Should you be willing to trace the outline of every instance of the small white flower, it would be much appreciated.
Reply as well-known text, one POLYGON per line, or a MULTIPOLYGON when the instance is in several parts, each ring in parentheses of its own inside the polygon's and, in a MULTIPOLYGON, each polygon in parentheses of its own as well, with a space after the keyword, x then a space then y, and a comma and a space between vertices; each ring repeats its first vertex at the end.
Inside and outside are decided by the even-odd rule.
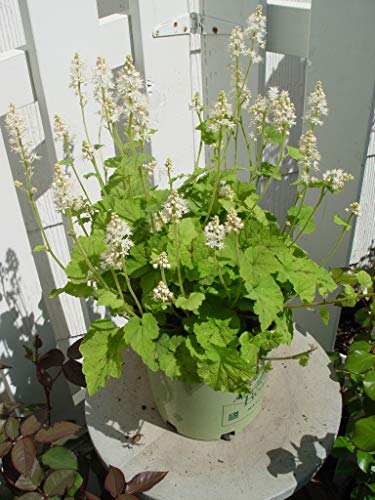
POLYGON ((33 150, 32 144, 30 140, 30 134, 28 129, 27 129, 23 115, 18 111, 13 103, 11 103, 7 114, 5 118, 5 125, 8 131, 9 137, 9 143, 12 151, 18 154, 21 158, 21 160, 26 162, 29 175, 32 175, 32 163, 39 158, 33 150))
POLYGON ((219 196, 226 199, 233 200, 235 196, 235 193, 231 186, 228 184, 223 180, 221 180, 220 183, 221 186, 219 192, 219 196))
POLYGON ((169 176, 173 169, 173 163, 172 159, 168 157, 166 159, 164 164, 165 168, 169 174, 169 176))
POLYGON ((144 88, 143 80, 140 74, 135 68, 132 57, 127 55, 125 63, 117 79, 116 85, 119 96, 124 104, 123 115, 127 123, 131 118, 132 137, 134 141, 143 141, 148 140, 151 133, 150 126, 150 122, 147 108, 148 100, 146 96, 143 92, 144 88))
POLYGON ((191 102, 190 103, 190 108, 199 114, 202 112, 204 108, 201 100, 201 96, 199 91, 196 91, 194 95, 191 102))
POLYGON ((147 171, 148 174, 151 174, 157 166, 157 162, 154 160, 148 163, 143 164, 143 168, 147 171))
MULTIPOLYGON (((288 131, 296 122, 295 105, 291 102, 288 91, 283 90, 277 97, 269 97, 271 105, 271 122, 276 128, 279 132, 288 131)), ((273 93, 270 95, 274 95, 273 93)))
POLYGON ((14 186, 17 188, 23 188, 23 183, 21 181, 17 180, 14 181, 14 186))
POLYGON ((263 122, 266 120, 269 111, 270 105, 270 101, 265 97, 258 95, 254 104, 249 108, 250 118, 250 124, 249 126, 251 130, 251 136, 255 136, 261 134, 263 122))
POLYGON ((348 208, 345 208, 346 211, 352 213, 353 215, 360 216, 362 215, 361 210, 361 208, 359 202, 352 202, 348 208))
POLYGON ((134 245, 132 238, 132 231, 127 222, 120 218, 116 213, 112 213, 110 222, 107 226, 105 240, 107 250, 102 255, 102 266, 105 268, 111 267, 116 268, 121 268, 123 259, 129 255, 130 250, 134 245))
POLYGON ((91 161, 93 159, 94 155, 94 150, 92 146, 85 140, 82 143, 82 158, 85 160, 91 161))
POLYGON ((332 192, 336 192, 341 190, 344 186, 346 182, 354 179, 353 175, 343 171, 342 169, 335 169, 326 171, 323 175, 323 179, 327 186, 332 192))
POLYGON ((212 249, 224 249, 224 241, 226 233, 225 227, 221 224, 218 216, 217 215, 205 226, 204 231, 206 242, 205 240, 205 245, 212 249))
POLYGON ((160 281, 158 285, 158 286, 153 289, 153 297, 156 302, 162 302, 163 304, 167 304, 171 303, 174 297, 173 293, 163 281, 160 281))
POLYGON ((250 52, 249 48, 245 42, 245 35, 243 30, 241 26, 236 26, 232 31, 230 36, 229 47, 230 54, 232 59, 236 59, 240 56, 248 56, 250 52))
POLYGON ((163 224, 166 224, 171 221, 178 223, 184 214, 188 212, 186 201, 180 196, 176 190, 172 190, 166 202, 163 207, 162 211, 157 216, 156 221, 157 229, 160 230, 163 224))
POLYGON ((162 252, 156 259, 154 263, 153 262, 153 266, 156 270, 159 266, 162 269, 168 269, 171 267, 169 262, 168 257, 166 252, 162 252))
POLYGON ((85 104, 86 100, 84 96, 84 87, 87 86, 86 68, 78 53, 75 53, 73 60, 71 64, 70 75, 70 83, 69 85, 74 91, 77 96, 81 93, 83 100, 83 104, 85 104))
POLYGON ((251 14, 247 21, 247 25, 245 29, 245 36, 250 39, 255 41, 260 47, 264 48, 265 44, 267 31, 266 30, 266 16, 263 16, 262 5, 258 3, 255 13, 251 14))
POLYGON ((72 133, 70 131, 66 123, 59 115, 55 114, 54 117, 54 136, 56 141, 64 141, 64 135, 67 139, 69 145, 70 144, 71 145, 74 141, 74 137, 72 133))
POLYGON ((226 234, 229 234, 233 232, 237 234, 239 233, 241 229, 243 229, 244 225, 243 221, 237 215, 237 213, 235 209, 231 208, 228 213, 227 218, 225 224, 225 230, 226 234))
POLYGON ((96 65, 93 71, 92 79, 94 86, 94 97, 95 99, 101 107, 101 114, 103 118, 111 123, 117 122, 120 118, 121 112, 116 102, 116 99, 114 93, 115 84, 113 78, 112 70, 108 67, 104 58, 99 56, 97 58, 96 65))
POLYGON ((322 116, 328 116, 328 110, 326 98, 321 82, 317 80, 314 91, 310 95, 307 100, 307 104, 308 108, 304 116, 304 120, 314 126, 319 125, 323 125, 322 116))
POLYGON ((220 130, 221 127, 225 127, 234 128, 235 126, 232 110, 231 106, 223 89, 219 94, 218 100, 215 104, 214 108, 209 114, 209 118, 212 122, 209 127, 216 132, 220 130))
POLYGON ((74 192, 74 185, 69 174, 65 170, 62 165, 57 163, 54 168, 54 176, 52 185, 54 197, 54 201, 57 211, 64 212, 68 210, 73 211, 81 211, 85 207, 85 203, 83 197, 74 192))
POLYGON ((320 170, 319 169, 320 154, 316 146, 317 140, 311 129, 301 136, 299 143, 299 148, 303 158, 298 161, 298 165, 302 168, 309 170, 311 169, 316 171, 320 170))

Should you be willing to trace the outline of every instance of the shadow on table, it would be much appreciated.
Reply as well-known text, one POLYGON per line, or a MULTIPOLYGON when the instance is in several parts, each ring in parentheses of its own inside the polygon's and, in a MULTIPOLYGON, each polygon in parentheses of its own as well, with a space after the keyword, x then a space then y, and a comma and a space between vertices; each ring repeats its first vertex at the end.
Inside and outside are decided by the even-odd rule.
POLYGON ((299 446, 293 442, 291 444, 295 451, 294 453, 288 450, 282 448, 278 448, 271 450, 267 453, 270 463, 267 467, 267 469, 271 475, 277 478, 280 475, 293 473, 293 475, 299 488, 305 485, 322 466, 326 458, 321 458, 322 453, 318 453, 317 446, 325 450, 324 457, 328 456, 335 440, 335 435, 332 433, 328 433, 322 439, 312 435, 306 435, 302 437, 299 446), (314 474, 310 474, 313 469, 314 474))
POLYGON ((124 370, 120 382, 116 379, 111 379, 105 389, 100 390, 92 398, 86 398, 86 416, 88 425, 94 428, 107 436, 120 441, 124 447, 135 447, 142 444, 142 429, 146 423, 164 430, 175 432, 174 428, 162 420, 154 404, 146 367, 142 362, 137 354, 128 348, 124 355, 124 370), (111 408, 107 408, 105 402, 104 391, 109 391, 113 402, 111 408))

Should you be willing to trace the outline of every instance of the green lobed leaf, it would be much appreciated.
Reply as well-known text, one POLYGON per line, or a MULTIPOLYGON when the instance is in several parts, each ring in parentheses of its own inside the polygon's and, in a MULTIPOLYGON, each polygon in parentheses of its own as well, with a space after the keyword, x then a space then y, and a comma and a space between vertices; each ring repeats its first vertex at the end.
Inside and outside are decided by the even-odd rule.
POLYGON ((201 136, 202 142, 209 145, 213 144, 217 142, 219 137, 218 133, 213 130, 210 127, 210 121, 207 120, 202 122, 195 128, 201 132, 201 136))
POLYGON ((123 359, 122 358, 122 352, 126 345, 123 336, 123 330, 117 327, 108 319, 99 319, 92 323, 80 346, 80 350, 84 358, 83 363, 83 372, 86 379, 88 391, 90 395, 94 394, 98 389, 105 386, 110 377, 120 377, 122 370, 123 359))
POLYGON ((271 273, 274 273, 282 269, 282 265, 272 252, 260 247, 248 247, 242 257, 240 264, 240 275, 247 285, 248 284, 254 286, 258 285, 265 278, 270 277, 271 273))
POLYGON ((108 307, 113 309, 117 309, 123 306, 123 302, 122 299, 118 298, 117 294, 114 293, 108 290, 103 289, 99 289, 98 291, 97 289, 97 294, 98 298, 97 303, 98 306, 103 306, 108 307))
POLYGON ((355 445, 361 450, 371 452, 375 451, 375 415, 360 419, 354 422, 352 439, 355 445))
POLYGON ((87 258, 89 259, 93 267, 100 269, 101 256, 106 248, 104 240, 104 231, 97 231, 88 236, 78 236, 78 243, 75 243, 71 251, 71 259, 65 270, 67 276, 72 283, 86 283, 89 270, 89 267, 87 262, 87 258), (85 256, 81 253, 84 252, 85 256))
POLYGON ((73 452, 67 448, 60 446, 54 446, 42 455, 41 459, 44 465, 48 466, 52 469, 58 469, 77 470, 78 464, 77 459, 73 452))
POLYGON ((156 318, 150 313, 145 313, 141 318, 134 316, 130 319, 124 327, 125 341, 132 346, 132 347, 141 357, 145 364, 152 369, 156 369, 157 367, 155 359, 155 344, 154 340, 159 336, 159 328, 156 318))
POLYGON ((253 336, 248 332, 243 332, 240 337, 239 340, 241 347, 240 352, 242 357, 248 364, 252 366, 256 366, 258 362, 259 347, 253 343, 253 336))
POLYGON ((282 135, 281 133, 277 131, 276 127, 272 125, 271 125, 265 128, 265 134, 270 144, 280 144, 282 140, 282 135))
POLYGON ((265 330, 274 322, 278 315, 283 309, 284 298, 280 288, 272 276, 268 276, 257 285, 253 287, 251 284, 247 283, 245 285, 248 292, 246 296, 255 301, 254 308, 254 312, 258 315, 262 330, 265 330))
POLYGON ((287 219, 290 223, 295 225, 301 229, 306 234, 310 234, 316 230, 317 226, 312 215, 315 207, 309 206, 304 206, 300 208, 293 205, 288 211, 287 219))
POLYGON ((233 318, 221 319, 212 317, 200 323, 195 323, 193 329, 199 343, 204 349, 208 349, 212 345, 221 347, 225 347, 231 343, 236 338, 239 328, 239 324, 233 318))
POLYGON ((248 382, 255 374, 253 367, 248 364, 239 354, 236 350, 232 350, 227 348, 219 347, 212 345, 206 352, 207 356, 197 361, 198 373, 204 382, 213 389, 229 392, 242 393, 247 393, 251 392, 251 388, 248 382))
POLYGON ((198 292, 193 292, 186 298, 181 296, 176 300, 175 305, 180 308, 186 310, 193 311, 197 311, 204 300, 206 296, 202 293, 198 292))

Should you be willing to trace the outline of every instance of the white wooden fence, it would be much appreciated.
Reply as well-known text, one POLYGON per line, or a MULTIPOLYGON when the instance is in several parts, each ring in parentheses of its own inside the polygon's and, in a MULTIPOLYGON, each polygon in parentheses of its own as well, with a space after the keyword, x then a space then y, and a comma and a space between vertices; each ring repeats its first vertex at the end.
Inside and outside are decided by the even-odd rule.
MULTIPOLYGON (((55 342, 66 344, 68 337, 84 332, 93 311, 83 302, 67 295, 49 301, 49 290, 64 283, 64 275, 47 256, 40 253, 32 254, 31 248, 42 241, 23 194, 16 191, 12 182, 21 176, 19 161, 9 151, 2 119, 11 100, 22 110, 31 127, 33 143, 44 158, 36 168, 36 183, 39 187, 38 204, 46 229, 62 262, 68 262, 69 247, 61 217, 54 211, 50 188, 53 165, 62 152, 53 140, 51 126, 53 114, 58 112, 72 125, 78 140, 83 138, 78 106, 72 91, 68 87, 68 70, 73 54, 78 51, 90 66, 102 54, 113 69, 120 65, 126 53, 133 52, 138 67, 144 74, 151 101, 151 115, 159 132, 152 140, 151 151, 160 161, 171 155, 180 171, 190 171, 197 145, 193 116, 187 105, 194 91, 201 90, 207 103, 212 102, 220 89, 229 87, 229 77, 224 69, 229 59, 225 48, 230 27, 242 23, 258 2, 254 0, 223 2, 212 0, 71 0, 18 0, 0 0, 0 154, 1 173, 0 192, 1 223, 0 258, 1 292, 0 301, 0 358, 16 368, 3 379, 9 392, 22 399, 34 399, 35 384, 23 358, 21 344, 39 331, 51 346, 55 342), (168 22, 171 27, 174 20, 190 11, 203 15, 207 26, 218 21, 224 32, 152 37, 154 27, 168 22)), ((332 112, 319 138, 324 169, 343 168, 352 172, 356 179, 340 198, 327 202, 318 215, 321 229, 314 239, 305 238, 302 243, 317 260, 332 246, 338 231, 331 223, 329 217, 360 197, 366 208, 365 215, 356 227, 354 245, 350 234, 330 265, 344 265, 363 256, 374 238, 374 157, 366 162, 373 109, 374 68, 375 54, 372 27, 375 16, 375 2, 371 0, 319 0, 268 0, 269 32, 265 67, 261 65, 250 81, 254 95, 269 85, 278 85, 289 90, 298 110, 302 114, 305 93, 310 91, 316 79, 323 80, 332 112)), ((299 317, 300 323, 311 331, 328 350, 332 348, 339 316, 337 311, 326 329, 319 320, 306 314, 299 317)), ((285 214, 293 194, 286 181, 279 191, 272 191, 265 202, 281 215, 285 214)), ((88 108, 88 127, 94 133, 98 117, 94 109, 88 108)), ((294 163, 285 166, 285 178, 290 181, 298 176, 294 163)), ((295 145, 302 126, 300 121, 289 141, 295 145)), ((113 145, 108 141, 105 145, 105 154, 113 153, 113 145)))

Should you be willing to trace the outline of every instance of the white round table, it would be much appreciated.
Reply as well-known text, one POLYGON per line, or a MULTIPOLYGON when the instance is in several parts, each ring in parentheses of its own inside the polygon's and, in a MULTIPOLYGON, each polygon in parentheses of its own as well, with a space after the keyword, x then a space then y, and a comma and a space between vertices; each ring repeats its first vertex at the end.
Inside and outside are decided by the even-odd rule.
POLYGON ((121 379, 112 379, 107 386, 92 397, 86 397, 86 418, 90 436, 99 455, 105 464, 120 467, 128 479, 142 470, 169 470, 167 477, 143 497, 158 500, 279 500, 287 498, 297 489, 306 484, 319 469, 330 452, 338 430, 341 417, 341 402, 340 389, 327 355, 310 335, 296 332, 291 347, 281 347, 271 355, 279 356, 295 354, 307 350, 310 345, 318 345, 306 367, 300 366, 298 360, 273 361, 273 369, 269 374, 262 410, 249 426, 229 441, 197 441, 178 435, 163 422, 153 404, 146 369, 135 354, 129 350, 125 352, 124 372, 121 379), (140 440, 134 443, 131 438, 140 433, 140 440))

